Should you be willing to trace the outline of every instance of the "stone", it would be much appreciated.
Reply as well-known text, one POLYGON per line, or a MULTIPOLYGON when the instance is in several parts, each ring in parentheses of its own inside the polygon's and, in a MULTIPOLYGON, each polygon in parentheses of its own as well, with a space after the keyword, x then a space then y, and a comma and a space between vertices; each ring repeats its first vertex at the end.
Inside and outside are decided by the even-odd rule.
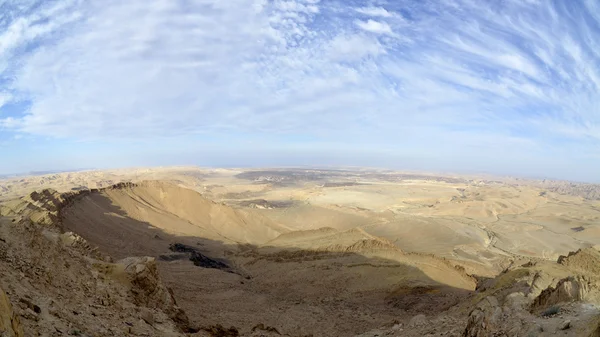
POLYGON ((30 309, 34 312, 38 314, 41 313, 41 308, 38 306, 34 304, 29 300, 25 298, 21 298, 19 301, 25 305, 26 307, 30 309))
POLYGON ((24 333, 18 316, 14 312, 10 301, 1 287, 0 290, 0 335, 3 337, 24 337, 24 333))
POLYGON ((150 325, 153 325, 155 321, 154 319, 154 315, 151 310, 150 310, 146 308, 142 308, 141 312, 140 313, 140 318, 145 322, 150 325))
POLYGON ((559 329, 562 330, 566 330, 570 328, 571 326, 571 321, 569 320, 564 321, 562 324, 561 324, 559 329))
POLYGON ((164 285, 159 275, 157 265, 155 259, 151 257, 130 257, 119 261, 118 264, 122 265, 131 285, 130 292, 133 298, 135 304, 148 308, 163 310, 167 315, 177 323, 179 327, 183 329, 187 328, 189 324, 189 320, 186 314, 177 304, 171 290, 164 285))
POLYGON ((498 300, 494 296, 489 296, 478 303, 476 308, 470 313, 466 328, 463 333, 463 337, 471 337, 486 336, 493 332, 497 331, 502 320, 502 310, 499 306, 498 300))
POLYGON ((417 315, 412 318, 411 319, 408 325, 411 327, 415 327, 422 326, 426 324, 427 324, 427 319, 425 315, 421 314, 420 314, 418 315, 417 315))

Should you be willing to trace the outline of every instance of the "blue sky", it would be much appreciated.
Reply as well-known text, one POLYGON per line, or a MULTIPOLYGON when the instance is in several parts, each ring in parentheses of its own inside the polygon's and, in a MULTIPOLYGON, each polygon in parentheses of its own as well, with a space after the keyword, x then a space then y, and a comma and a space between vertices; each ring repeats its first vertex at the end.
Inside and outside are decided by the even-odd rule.
POLYGON ((0 173, 69 168, 188 164, 220 166, 348 165, 448 171, 483 172, 600 182, 600 1, 503 0, 499 1, 461 0, 410 1, 302 0, 196 0, 60 1, 0 0, 0 173))

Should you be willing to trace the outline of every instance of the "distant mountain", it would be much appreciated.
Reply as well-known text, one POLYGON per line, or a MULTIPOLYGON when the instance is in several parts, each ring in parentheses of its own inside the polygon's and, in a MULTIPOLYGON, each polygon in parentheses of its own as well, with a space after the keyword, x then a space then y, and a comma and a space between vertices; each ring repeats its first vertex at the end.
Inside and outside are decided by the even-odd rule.
POLYGON ((568 195, 577 196, 590 200, 600 200, 600 184, 575 183, 571 182, 561 181, 546 181, 541 182, 542 187, 556 193, 568 195))
POLYGON ((57 170, 33 171, 31 171, 25 174, 20 174, 23 175, 28 175, 37 176, 51 174, 63 173, 72 172, 77 172, 90 170, 94 170, 94 168, 81 168, 77 169, 57 170))
POLYGON ((71 172, 79 172, 84 171, 95 170, 95 168, 80 168, 78 169, 56 170, 49 170, 35 171, 16 173, 4 174, 0 174, 0 179, 11 178, 11 177, 30 176, 38 176, 52 174, 64 173, 71 172))

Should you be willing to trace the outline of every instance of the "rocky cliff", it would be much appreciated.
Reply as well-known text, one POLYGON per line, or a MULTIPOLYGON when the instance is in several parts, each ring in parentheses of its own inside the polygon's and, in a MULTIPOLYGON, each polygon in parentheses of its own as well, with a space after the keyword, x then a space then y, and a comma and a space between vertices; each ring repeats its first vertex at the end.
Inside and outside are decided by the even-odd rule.
POLYGON ((0 220, 0 336, 51 336, 66 335, 89 336, 123 336, 127 335, 181 337, 189 329, 187 316, 178 306, 169 290, 163 283, 159 275, 153 257, 131 257, 114 263, 110 257, 101 254, 77 234, 61 231, 60 210, 78 197, 90 191, 62 194, 46 190, 3 205, 0 220))
POLYGON ((7 337, 24 337, 23 330, 21 325, 19 317, 14 313, 11 302, 1 287, 0 289, 0 335, 7 337))

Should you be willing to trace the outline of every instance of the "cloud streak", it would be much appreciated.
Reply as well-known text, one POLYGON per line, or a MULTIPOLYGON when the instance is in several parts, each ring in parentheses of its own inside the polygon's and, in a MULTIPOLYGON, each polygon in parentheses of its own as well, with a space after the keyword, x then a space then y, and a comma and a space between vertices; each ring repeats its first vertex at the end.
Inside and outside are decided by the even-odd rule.
POLYGON ((353 9, 358 13, 363 14, 368 16, 379 17, 383 17, 388 18, 394 16, 388 11, 382 7, 362 7, 358 8, 353 9))
POLYGON ((539 158, 541 162, 552 162, 553 149, 567 153, 575 163, 581 153, 600 156, 600 7, 596 1, 569 2, 547 1, 468 1, 380 2, 365 6, 365 1, 273 0, 203 0, 184 2, 166 0, 89 2, 59 1, 4 2, 0 17, 0 131, 72 139, 138 139, 212 133, 316 137, 324 142, 342 140, 350 145, 361 142, 403 153, 427 153, 433 157, 450 152, 458 158, 478 160, 483 152, 503 154, 503 166, 510 167, 517 157, 539 158), (23 107, 5 111, 9 104, 23 107))
POLYGON ((368 32, 379 34, 393 34, 391 27, 386 23, 385 22, 381 22, 370 19, 367 21, 356 20, 356 25, 360 28, 368 32))

